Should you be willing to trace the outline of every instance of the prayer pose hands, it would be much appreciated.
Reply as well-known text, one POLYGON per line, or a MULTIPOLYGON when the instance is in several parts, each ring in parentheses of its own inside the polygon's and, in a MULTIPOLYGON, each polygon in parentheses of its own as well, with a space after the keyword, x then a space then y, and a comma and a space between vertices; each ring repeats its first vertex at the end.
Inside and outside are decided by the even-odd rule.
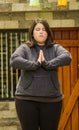
POLYGON ((44 54, 42 50, 40 50, 38 60, 40 63, 41 64, 45 59, 44 54))

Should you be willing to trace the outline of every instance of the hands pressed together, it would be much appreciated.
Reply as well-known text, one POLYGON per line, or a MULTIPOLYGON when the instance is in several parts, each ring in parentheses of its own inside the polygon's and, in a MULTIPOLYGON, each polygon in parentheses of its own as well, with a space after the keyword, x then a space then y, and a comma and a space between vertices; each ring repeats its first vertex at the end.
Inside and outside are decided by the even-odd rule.
POLYGON ((44 54, 42 50, 40 50, 38 60, 40 63, 41 64, 45 59, 44 54))

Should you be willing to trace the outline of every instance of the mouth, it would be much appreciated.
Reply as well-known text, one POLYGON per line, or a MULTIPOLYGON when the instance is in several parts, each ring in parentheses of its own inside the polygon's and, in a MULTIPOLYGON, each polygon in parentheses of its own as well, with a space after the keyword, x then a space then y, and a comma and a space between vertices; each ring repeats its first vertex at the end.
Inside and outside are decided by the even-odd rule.
POLYGON ((38 36, 41 37, 43 37, 43 35, 38 36))

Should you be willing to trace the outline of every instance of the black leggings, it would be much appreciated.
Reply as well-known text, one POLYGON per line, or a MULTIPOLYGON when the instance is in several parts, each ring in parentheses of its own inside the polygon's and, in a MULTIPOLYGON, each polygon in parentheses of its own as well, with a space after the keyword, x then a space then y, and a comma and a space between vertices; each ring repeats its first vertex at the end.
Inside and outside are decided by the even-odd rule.
POLYGON ((60 117, 62 105, 62 101, 58 102, 38 102, 32 101, 22 100, 16 99, 15 102, 16 106, 16 110, 21 124, 22 130, 38 130, 39 127, 40 129, 41 130, 56 130, 58 129, 58 125, 60 117))

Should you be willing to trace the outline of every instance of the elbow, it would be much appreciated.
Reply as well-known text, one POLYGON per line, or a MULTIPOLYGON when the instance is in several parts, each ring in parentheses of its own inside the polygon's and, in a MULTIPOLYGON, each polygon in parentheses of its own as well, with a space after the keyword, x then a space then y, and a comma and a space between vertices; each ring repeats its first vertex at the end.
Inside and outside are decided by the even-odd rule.
POLYGON ((11 57, 10 60, 10 67, 11 65, 14 69, 15 67, 15 61, 13 57, 11 57))
POLYGON ((13 61, 11 57, 10 60, 10 66, 13 66, 13 61))
POLYGON ((69 65, 70 64, 72 60, 72 56, 70 54, 67 58, 67 64, 69 65))

